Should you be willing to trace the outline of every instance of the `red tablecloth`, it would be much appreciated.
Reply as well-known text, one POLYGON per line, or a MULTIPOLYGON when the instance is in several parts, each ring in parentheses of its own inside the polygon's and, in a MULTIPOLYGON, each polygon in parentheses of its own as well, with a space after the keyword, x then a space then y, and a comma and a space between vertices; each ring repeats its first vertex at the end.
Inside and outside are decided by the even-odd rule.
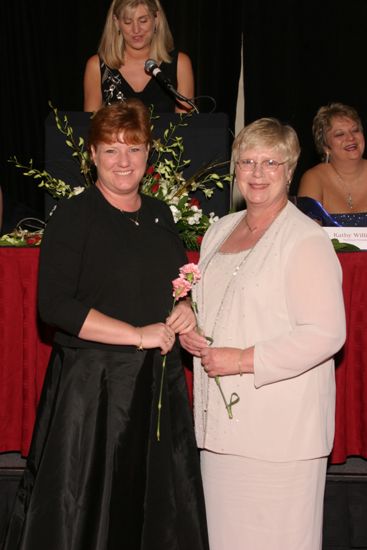
POLYGON ((51 349, 49 344, 43 342, 42 332, 47 332, 47 328, 38 326, 36 310, 36 302, 39 250, 35 248, 0 248, 0 451, 20 451, 24 456, 28 453, 35 417, 36 410, 51 349))
POLYGON ((351 252, 338 254, 343 270, 343 289, 345 304, 347 324, 347 340, 343 348, 336 358, 336 382, 337 386, 336 413, 336 432, 331 459, 332 464, 345 462, 347 456, 356 455, 367 458, 367 252, 351 252))
MULTIPOLYGON (((39 249, 35 248, 0 248, 0 452, 19 451, 25 456, 28 452, 35 417, 35 413, 50 353, 50 331, 43 325, 38 323, 36 311, 36 298, 39 249)), ((346 307, 348 336, 346 344, 337 359, 336 379, 337 383, 336 434, 331 463, 343 463, 348 455, 358 455, 367 458, 367 263, 367 252, 339 253, 344 275, 343 287, 346 307)), ((189 387, 192 383, 190 370, 186 372, 189 387)), ((190 255, 190 261, 197 261, 197 255, 190 255)))

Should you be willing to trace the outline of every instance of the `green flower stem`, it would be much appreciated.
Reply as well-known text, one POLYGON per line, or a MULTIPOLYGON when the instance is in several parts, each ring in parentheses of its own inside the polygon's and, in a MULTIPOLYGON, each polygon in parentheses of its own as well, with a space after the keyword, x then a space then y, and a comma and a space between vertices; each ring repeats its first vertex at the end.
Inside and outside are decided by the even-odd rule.
POLYGON ((161 415, 162 403, 163 387, 166 364, 167 355, 164 355, 162 364, 162 368, 160 386, 158 405, 158 409, 157 430, 157 441, 160 441, 160 433, 161 415))
MULTIPOLYGON (((162 368, 160 386, 159 396, 158 403, 157 429, 156 436, 157 434, 157 441, 160 441, 160 433, 161 417, 162 403, 163 391, 164 377, 166 368, 166 364, 167 354, 165 354, 163 358, 162 364, 162 368)), ((171 315, 178 299, 179 299, 179 296, 176 296, 173 301, 173 304, 169 315, 171 315)))
POLYGON ((225 405, 229 419, 233 419, 233 416, 232 407, 239 402, 240 399, 237 393, 233 392, 231 395, 230 400, 228 403, 221 385, 220 380, 220 376, 215 376, 215 381, 218 387, 225 405))

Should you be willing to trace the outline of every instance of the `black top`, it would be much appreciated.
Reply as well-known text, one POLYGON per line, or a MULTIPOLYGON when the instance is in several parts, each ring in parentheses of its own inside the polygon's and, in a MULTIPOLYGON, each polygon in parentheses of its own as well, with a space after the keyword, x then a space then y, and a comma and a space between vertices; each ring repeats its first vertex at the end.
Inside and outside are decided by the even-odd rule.
POLYGON ((164 320, 173 304, 171 280, 177 277, 179 268, 186 258, 167 204, 143 195, 138 227, 125 214, 108 203, 97 188, 92 187, 75 197, 62 202, 47 225, 41 251, 39 302, 42 316, 62 329, 56 336, 57 342, 54 346, 44 384, 26 468, 17 493, 4 550, 176 550, 181 549, 208 550, 204 500, 200 477, 200 468, 178 344, 163 359, 159 348, 138 352, 134 346, 110 346, 79 340, 76 336, 90 307, 139 325, 164 320), (159 418, 160 438, 157 442, 158 404, 162 387, 162 404, 159 418))
MULTIPOLYGON (((41 246, 39 284, 39 308, 41 316, 47 323, 56 326, 60 331, 56 333, 55 341, 63 345, 81 347, 106 347, 106 344, 98 344, 79 339, 77 336, 90 309, 94 308, 107 315, 136 326, 140 326, 165 320, 171 309, 173 302, 171 281, 178 276, 179 267, 186 262, 186 255, 167 204, 142 194, 142 204, 139 213, 139 227, 132 222, 133 215, 122 212, 108 203, 98 189, 93 186, 74 198, 62 200, 47 225, 41 246)), ((111 346, 118 349, 122 346, 111 346)))
MULTIPOLYGON (((124 78, 118 69, 113 69, 109 67, 100 59, 101 79, 101 86, 103 102, 108 105, 117 101, 122 101, 130 97, 135 97, 139 99, 148 106, 153 105, 155 113, 167 113, 175 111, 175 97, 153 77, 149 81, 145 87, 141 92, 136 92, 124 78)), ((169 53, 173 61, 169 63, 163 62, 160 65, 162 72, 170 81, 175 89, 177 88, 177 68, 178 52, 175 50, 169 53)))

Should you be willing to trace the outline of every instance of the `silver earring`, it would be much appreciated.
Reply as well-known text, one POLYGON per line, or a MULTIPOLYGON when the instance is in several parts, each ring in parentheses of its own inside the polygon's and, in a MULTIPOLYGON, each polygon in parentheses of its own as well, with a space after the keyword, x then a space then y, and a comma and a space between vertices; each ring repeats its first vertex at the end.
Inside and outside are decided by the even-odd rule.
POLYGON ((328 150, 325 155, 324 163, 325 161, 325 163, 329 163, 330 161, 330 156, 331 156, 328 150))

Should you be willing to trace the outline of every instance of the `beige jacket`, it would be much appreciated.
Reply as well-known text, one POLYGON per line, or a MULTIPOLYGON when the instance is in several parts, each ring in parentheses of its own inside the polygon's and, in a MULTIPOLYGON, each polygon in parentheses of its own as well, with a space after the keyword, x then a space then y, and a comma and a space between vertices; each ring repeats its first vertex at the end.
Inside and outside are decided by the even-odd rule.
POLYGON ((341 267, 328 236, 315 222, 304 215, 292 203, 288 204, 250 253, 228 285, 219 280, 211 292, 219 307, 207 317, 202 295, 206 269, 210 268, 210 260, 225 239, 242 217, 243 212, 227 215, 209 229, 202 244, 200 266, 203 277, 194 290, 199 313, 199 323, 206 335, 213 335, 215 347, 227 346, 243 348, 255 345, 254 374, 221 377, 222 387, 228 398, 233 391, 240 395, 240 402, 233 407, 234 419, 229 419, 214 379, 209 379, 197 358, 194 365, 194 411, 198 447, 221 453, 226 453, 272 461, 286 461, 315 458, 328 455, 332 448, 334 432, 335 384, 333 356, 345 342, 345 317, 343 300, 341 267))

